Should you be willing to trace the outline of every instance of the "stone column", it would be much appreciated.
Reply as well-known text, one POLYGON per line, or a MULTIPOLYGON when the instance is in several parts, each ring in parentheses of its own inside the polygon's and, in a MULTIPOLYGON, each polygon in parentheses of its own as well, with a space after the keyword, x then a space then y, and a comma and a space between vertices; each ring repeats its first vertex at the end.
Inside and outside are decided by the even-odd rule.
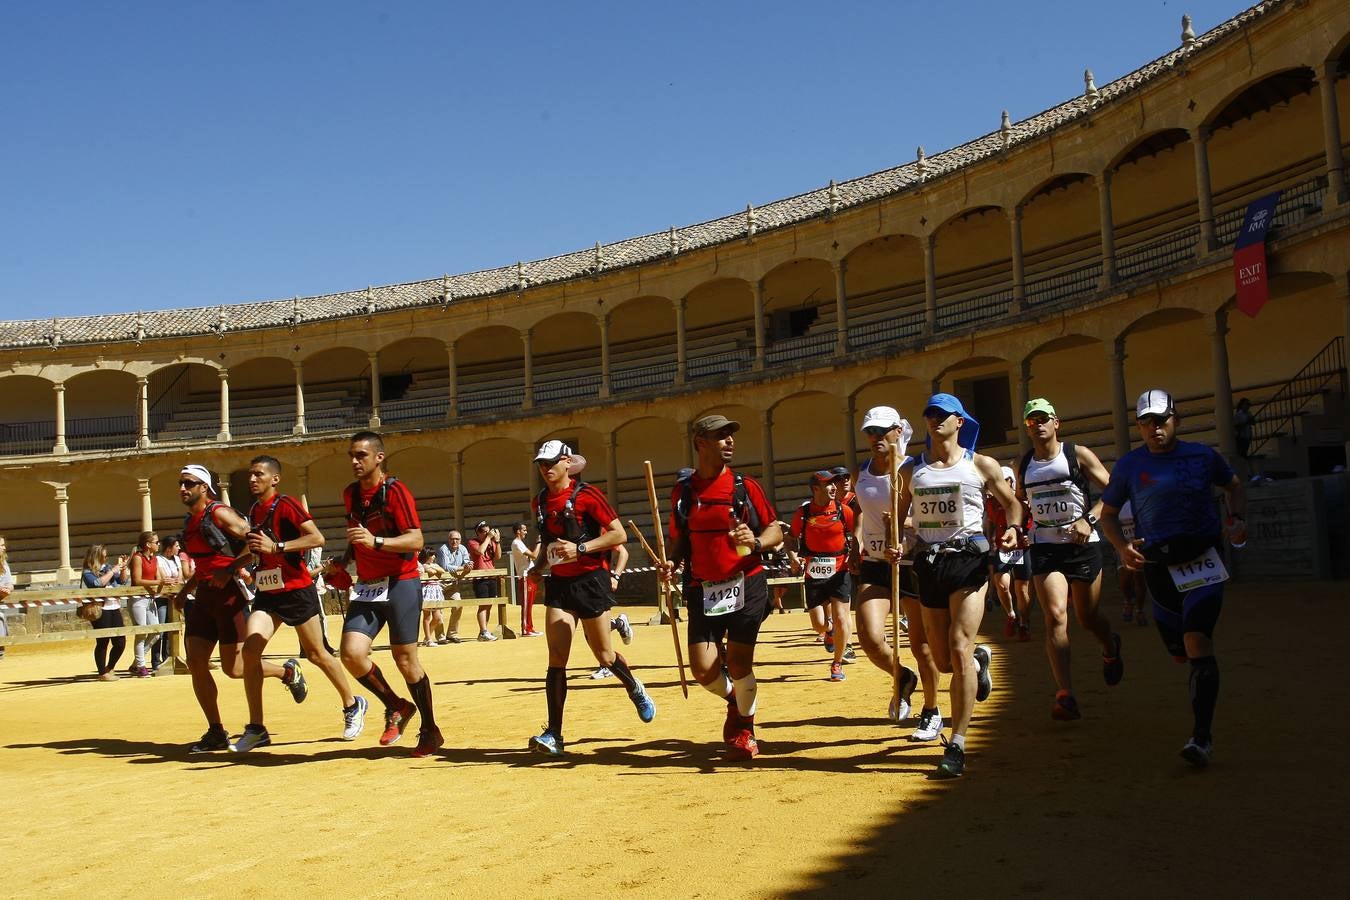
POLYGON ((308 473, 308 466, 304 467, 299 467, 295 470, 296 474, 295 481, 295 491, 304 509, 308 511, 310 507, 308 501, 307 495, 309 478, 308 473))
POLYGON ((686 421, 681 424, 681 443, 683 448, 681 465, 684 467, 691 467, 695 465, 694 456, 694 452, 692 444, 692 421, 686 421))
POLYGON ((1018 439, 1019 453, 1023 454, 1031 448, 1030 438, 1028 434, 1021 413, 1029 401, 1031 392, 1030 385, 1032 378, 1032 357, 1027 357, 1021 361, 1020 366, 1018 385, 1018 397, 1016 413, 1016 420, 1018 424, 1018 439))
POLYGON ((1126 358, 1125 348, 1126 340, 1122 335, 1107 345, 1107 354, 1110 365, 1111 375, 1114 447, 1117 460, 1130 450, 1131 434, 1124 363, 1126 358))
POLYGON ((295 383, 295 422, 293 429, 293 435, 303 435, 307 433, 303 380, 303 363, 300 359, 293 362, 295 383))
POLYGON ((1221 309, 1215 312, 1208 326, 1211 342, 1212 368, 1215 380, 1214 416, 1219 440, 1219 450, 1232 466, 1235 462, 1236 446, 1233 425, 1233 405, 1226 335, 1228 330, 1226 310, 1221 309))
POLYGON ((857 463, 857 433, 855 429, 855 399, 851 396, 844 399, 841 405, 842 423, 842 464, 851 470, 857 463))
POLYGON ((230 496, 230 472, 222 472, 218 487, 220 501, 227 506, 232 506, 232 502, 230 496))
POLYGON ((676 338, 677 366, 675 380, 676 385, 684 385, 687 381, 687 340, 686 317, 686 298, 682 297, 673 301, 676 321, 676 338))
POLYGON ((377 429, 382 425, 380 413, 381 401, 380 380, 378 360, 378 351, 368 351, 368 358, 370 366, 371 390, 371 413, 368 423, 368 427, 373 430, 377 429))
MULTIPOLYGON (((137 446, 141 449, 149 448, 151 444, 149 433, 149 419, 148 378, 140 375, 137 379, 138 401, 138 437, 137 446)), ((228 399, 228 384, 226 380, 222 384, 222 396, 228 399)), ((229 440, 228 427, 222 429, 226 432, 224 439, 229 440)), ((228 412, 226 412, 223 421, 228 426, 228 412)))
POLYGON ((68 505, 68 483, 48 482, 54 489, 58 510, 58 564, 56 576, 61 581, 70 581, 76 578, 76 574, 71 565, 69 520, 68 505))
POLYGON ((755 350, 753 367, 755 371, 763 371, 765 366, 766 338, 765 304, 763 279, 758 279, 753 286, 753 296, 754 334, 755 350))
POLYGON ((231 440, 230 427, 229 371, 225 367, 218 371, 220 386, 220 431, 217 436, 218 442, 227 442, 231 440))
POLYGON ((460 531, 462 536, 466 525, 464 513, 463 460, 463 451, 458 451, 453 454, 450 465, 452 478, 452 493, 453 497, 455 530, 460 531))
POLYGON ((1322 108, 1325 152, 1327 162, 1328 192, 1324 208, 1328 210, 1336 208, 1345 200, 1346 194, 1344 163, 1336 88, 1336 76, 1339 60, 1331 59, 1323 62, 1318 68, 1317 77, 1322 108))
POLYGON ((458 385, 456 347, 455 341, 447 341, 448 363, 448 397, 447 420, 452 420, 458 417, 458 385))
POLYGON ((609 315, 606 313, 599 316, 601 363, 601 381, 599 395, 602 399, 610 397, 612 388, 609 331, 609 315))
POLYGON ((1098 288, 1108 290, 1117 280, 1115 252, 1115 242, 1111 191, 1112 171, 1106 170, 1095 176, 1098 190, 1102 255, 1102 272, 1098 288))
POLYGON ((937 324, 937 299, 935 249, 935 235, 931 234, 920 239, 923 255, 925 278, 925 302, 924 337, 930 339, 935 335, 937 324))
POLYGON ((55 399, 55 441, 52 451, 54 455, 64 454, 68 452, 66 440, 66 424, 64 395, 65 391, 65 383, 54 383, 53 388, 55 399))
POLYGON ((1026 286, 1024 253, 1022 231, 1022 219, 1023 213, 1021 205, 1015 205, 1009 215, 1010 233, 1010 241, 1013 281, 1013 300, 1012 307, 1014 312, 1023 312, 1026 307, 1026 286))
POLYGON ((534 406, 533 387, 532 356, 532 329, 524 329, 521 334, 523 349, 523 369, 524 383, 522 409, 529 410, 534 406))
POLYGON ((846 287, 846 277, 847 263, 843 260, 838 260, 833 263, 835 277, 836 297, 836 338, 835 355, 839 357, 847 356, 848 351, 848 307, 846 287))
POLYGON ((607 455, 607 496, 612 506, 617 509, 619 505, 618 492, 618 470, 617 451, 618 443, 616 434, 610 432, 605 435, 605 444, 607 455))
POLYGON ((141 531, 153 531, 153 514, 151 498, 150 479, 146 477, 137 477, 137 486, 141 508, 141 531))
POLYGON ((763 462, 762 466, 764 491, 776 509, 776 485, 773 444, 773 410, 764 410, 761 414, 762 448, 763 462))
POLYGON ((1200 232, 1197 253, 1203 257, 1215 248, 1215 227, 1213 209, 1211 184, 1207 145, 1211 133, 1209 126, 1197 126, 1192 136, 1194 147, 1196 174, 1196 185, 1199 213, 1199 222, 1200 232))

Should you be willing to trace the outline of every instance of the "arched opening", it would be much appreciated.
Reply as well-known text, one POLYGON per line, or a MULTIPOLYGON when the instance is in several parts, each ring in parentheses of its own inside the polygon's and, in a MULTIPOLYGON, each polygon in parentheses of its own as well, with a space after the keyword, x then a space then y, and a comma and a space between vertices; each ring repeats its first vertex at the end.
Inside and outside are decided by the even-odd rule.
MULTIPOLYGON (((937 375, 931 388, 956 395, 970 414, 981 423, 978 451, 1003 458, 1014 450, 1018 440, 1020 408, 1014 412, 1014 400, 1017 394, 1007 360, 996 356, 975 356, 958 361, 937 375)), ((922 412, 929 395, 925 395, 917 410, 917 417, 911 420, 916 432, 915 439, 921 441, 927 438, 922 412)))
POLYGON ((456 513, 453 500, 452 455, 440 449, 421 446, 402 448, 386 457, 386 470, 405 484, 414 496, 426 546, 434 547, 445 540, 446 534, 456 521, 456 513))
POLYGON ((279 357, 258 357, 231 366, 229 374, 231 435, 235 437, 290 435, 296 423, 296 410, 294 386, 294 368, 290 360, 279 357))
POLYGON ((318 352, 303 360, 303 377, 307 428, 310 433, 351 431, 366 425, 369 421, 371 393, 369 361, 366 351, 352 347, 333 347, 318 352))
POLYGON ((1054 305, 1096 291, 1102 275, 1102 251, 1098 189, 1090 173, 1072 172, 1055 176, 1030 193, 1022 202, 1023 213, 1022 226, 1026 305, 1034 308, 1054 305))
POLYGON ((448 353, 444 341, 423 337, 411 337, 399 340, 382 348, 378 356, 381 401, 380 414, 382 422, 388 426, 406 422, 444 420, 449 404, 448 353))
POLYGON ((1003 210, 996 206, 980 206, 963 211, 936 229, 934 249, 937 297, 937 324, 939 329, 947 330, 974 326, 1007 315, 1013 298, 1013 282, 1010 227, 1003 210))
POLYGON ((92 544, 104 544, 107 548, 109 562, 115 562, 118 556, 128 557, 134 552, 136 539, 141 531, 140 497, 135 478, 105 472, 99 475, 75 480, 68 487, 69 502, 68 507, 71 557, 71 566, 78 570, 83 556, 92 544))
POLYGON ((753 304, 753 290, 749 284, 740 279, 719 279, 698 285, 686 297, 687 367, 689 380, 722 380, 729 374, 751 368, 755 357, 753 304))
POLYGON ((811 362, 832 355, 836 340, 837 315, 835 278, 833 269, 825 259, 792 259, 770 270, 763 278, 766 343, 766 362, 776 367, 789 366, 799 362, 811 362))
MULTIPOLYGON (((135 376, 119 370, 93 370, 80 373, 67 380, 65 397, 67 444, 70 451, 116 449, 136 447, 139 433, 138 390, 135 376)), ((151 424, 156 422, 152 411, 151 424)))
POLYGON ((923 252, 918 238, 911 235, 892 234, 875 238, 852 250, 844 260, 850 346, 857 349, 885 346, 918 337, 923 331, 925 296, 923 252))
POLYGON ((455 341, 458 391, 458 411, 463 416, 521 409, 524 398, 523 344, 519 331, 505 326, 487 326, 470 332, 455 341))
MULTIPOLYGON (((45 482, 20 478, 0 478, 0 509, 4 509, 5 521, 3 535, 6 539, 8 560, 13 575, 18 578, 28 573, 52 571, 58 567, 57 503, 53 487, 45 482)), ((79 560, 74 558, 70 564, 77 565, 79 560)), ((74 546, 70 552, 75 555, 74 546)))
MULTIPOLYGON (((1071 334, 1058 337, 1041 345, 1029 355, 1032 367, 1028 398, 1043 397, 1050 401, 1061 421, 1060 437, 1087 446, 1102 456, 1114 455, 1113 409, 1105 377, 1107 360, 1101 340, 1089 336, 1071 334)), ((1015 409, 1014 428, 1020 430, 1024 427, 1020 409, 1015 409)))
POLYGON ((1187 130, 1174 128, 1145 135, 1128 146, 1109 167, 1112 215, 1116 245, 1116 269, 1118 280, 1125 281, 1148 276, 1189 263, 1195 256, 1199 233, 1194 147, 1187 130))
MULTIPOLYGON (((471 530, 476 521, 485 520, 508 533, 510 524, 528 517, 532 480, 534 476, 533 446, 514 440, 502 438, 490 438, 468 446, 463 452, 464 513, 461 520, 464 527, 471 530)), ((466 541, 473 535, 465 534, 466 541)), ((584 456, 586 451, 578 449, 584 456)))
POLYGON ((778 509, 788 508, 809 496, 808 476, 816 470, 841 464, 840 440, 842 436, 842 398, 820 391, 806 391, 781 398, 773 408, 773 457, 775 481, 775 496, 770 498, 778 509))
POLYGON ((599 398, 602 376, 599 324, 595 316, 587 313, 567 312, 548 317, 535 325, 532 332, 534 398, 536 405, 562 404, 574 406, 599 398))
POLYGON ((653 540, 652 518, 646 488, 644 461, 651 460, 659 504, 664 514, 669 515, 669 498, 678 471, 685 463, 689 438, 680 424, 666 418, 645 417, 627 421, 616 429, 619 484, 618 497, 610 497, 626 524, 631 517, 648 539, 653 540))
POLYGON ((910 423, 914 433, 912 448, 922 446, 924 436, 922 414, 926 401, 931 394, 930 385, 914 378, 890 376, 867 382, 855 391, 853 404, 854 414, 850 427, 849 447, 853 450, 849 461, 856 465, 870 456, 870 444, 860 430, 867 410, 877 406, 888 406, 893 408, 910 423))
MULTIPOLYGON (((150 438, 156 442, 186 442, 214 439, 220 430, 220 380, 217 368, 200 363, 179 363, 157 369, 148 376, 147 387, 150 438)), ((133 384, 132 412, 136 410, 135 389, 133 384)))
POLYGON ((671 301, 664 297, 640 297, 624 301, 610 310, 609 332, 611 367, 611 391, 616 394, 644 391, 675 383, 677 368, 677 350, 675 334, 675 316, 671 301))
MULTIPOLYGON (((1149 313, 1132 322, 1123 332, 1126 342, 1125 378, 1127 403, 1131 403, 1146 389, 1165 389, 1173 395, 1182 421, 1179 432, 1183 439, 1218 445, 1218 434, 1214 418, 1215 400, 1215 379, 1212 366, 1211 337, 1205 315, 1191 308, 1164 308, 1149 313)), ((1128 418, 1133 421, 1133 407, 1128 418)))
POLYGON ((8 455, 46 454, 52 452, 56 439, 56 402, 52 382, 44 378, 26 375, 13 375, 0 378, 0 391, 6 399, 3 412, 0 412, 0 454, 8 455))

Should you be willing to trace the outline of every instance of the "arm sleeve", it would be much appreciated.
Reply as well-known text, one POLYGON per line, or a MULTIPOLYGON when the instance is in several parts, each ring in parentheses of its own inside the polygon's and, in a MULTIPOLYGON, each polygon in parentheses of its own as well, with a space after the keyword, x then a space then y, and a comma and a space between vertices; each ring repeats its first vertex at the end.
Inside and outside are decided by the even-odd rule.
POLYGON ((388 512, 402 533, 413 529, 421 530, 421 524, 416 508, 415 500, 409 490, 400 481, 395 483, 394 489, 389 492, 388 501, 388 512))
POLYGON ((91 570, 85 569, 82 574, 82 582, 85 588, 96 588, 102 586, 99 584, 98 577, 91 570))
POLYGON ((804 530, 804 514, 803 509, 799 507, 792 521, 789 531, 796 538, 800 539, 804 530))
POLYGON ((1128 486, 1129 468, 1125 460, 1119 460, 1112 471, 1107 486, 1102 493, 1101 498, 1104 504, 1119 509, 1128 500, 1128 486))
POLYGON ((601 525, 602 530, 607 529, 608 525, 618 517, 617 513, 608 501, 604 494, 596 488, 588 485, 578 498, 580 507, 579 511, 589 516, 601 525), (584 500, 584 504, 579 501, 584 500))
POLYGON ((1225 459, 1218 452, 1211 450, 1213 466, 1212 476, 1214 485, 1222 487, 1228 485, 1236 475, 1225 459))
POLYGON ((772 505, 769 501, 762 488, 757 481, 747 478, 746 483, 747 498, 754 507, 761 523, 761 527, 765 527, 777 519, 777 515, 772 505))

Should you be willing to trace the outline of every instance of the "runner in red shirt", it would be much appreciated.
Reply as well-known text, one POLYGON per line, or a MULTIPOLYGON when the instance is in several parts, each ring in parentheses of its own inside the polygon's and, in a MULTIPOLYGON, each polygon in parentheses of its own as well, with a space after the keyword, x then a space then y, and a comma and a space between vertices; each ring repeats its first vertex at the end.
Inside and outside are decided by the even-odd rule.
POLYGON ((385 474, 385 449, 381 435, 363 430, 352 437, 348 454, 356 481, 342 492, 347 518, 348 551, 341 564, 329 568, 328 583, 354 590, 344 623, 341 650, 342 660, 348 671, 384 703, 386 726, 379 743, 387 746, 398 742, 412 717, 420 712, 423 720, 414 757, 427 757, 445 743, 434 719, 431 683, 419 660, 418 643, 422 598, 417 556, 424 541, 413 495, 403 483, 385 474), (387 623, 393 659, 412 693, 413 703, 396 694, 371 656, 373 640, 387 623), (346 562, 354 556, 358 580, 354 585, 346 571, 346 562))
POLYGON ((854 588, 849 566, 857 562, 853 557, 854 510, 839 499, 838 492, 843 489, 847 476, 838 475, 834 470, 818 470, 810 478, 812 498, 799 507, 790 526, 796 549, 791 555, 794 571, 804 567, 807 609, 812 627, 821 638, 829 642, 833 656, 829 676, 831 681, 844 681, 844 655, 850 639, 850 607, 854 588), (834 631, 831 635, 828 612, 832 612, 834 631))
MULTIPOLYGON (((343 699, 344 740, 354 740, 362 731, 367 704, 364 698, 353 696, 341 664, 323 648, 322 611, 319 595, 303 558, 306 550, 324 545, 324 538, 307 510, 296 500, 277 491, 281 478, 281 462, 264 454, 251 460, 248 476, 249 490, 254 499, 248 518, 251 526, 246 540, 257 561, 253 580, 258 591, 247 625, 247 636, 243 646, 245 690, 250 721, 241 737, 230 747, 233 752, 244 752, 270 744, 270 736, 264 724, 262 689, 262 653, 279 624, 294 626, 307 659, 323 671, 343 699)), ((292 659, 285 664, 294 670, 291 691, 298 703, 308 692, 296 660, 292 659)))
MULTIPOLYGON (((194 575, 182 586, 175 600, 175 607, 184 611, 184 642, 194 693, 208 723, 208 731, 188 750, 194 753, 228 749, 230 742, 220 716, 217 687, 210 670, 210 659, 218 643, 222 672, 231 678, 243 678, 244 666, 240 648, 244 638, 247 601, 236 575, 252 556, 242 543, 249 529, 241 514, 217 501, 213 476, 205 467, 193 464, 181 469, 179 487, 180 499, 188 509, 183 535, 183 546, 195 565, 194 575), (231 539, 238 542, 243 551, 234 556, 231 539)), ((279 678, 289 685, 298 682, 298 667, 262 662, 262 676, 279 678)))
POLYGON ((784 538, 772 506, 756 480, 734 473, 730 467, 740 423, 715 414, 702 417, 693 424, 693 445, 698 458, 695 472, 679 480, 672 494, 669 532, 674 550, 660 575, 670 583, 678 566, 684 564, 683 594, 689 615, 688 637, 692 675, 706 690, 727 702, 727 716, 723 730, 728 759, 749 760, 760 752, 753 728, 758 687, 753 668, 755 646, 760 627, 769 610, 768 587, 760 552, 779 546, 784 538))
POLYGON ((600 490, 577 479, 587 460, 560 440, 549 440, 542 445, 534 458, 546 488, 531 502, 540 537, 534 556, 545 570, 544 591, 546 608, 545 631, 549 654, 546 689, 549 722, 541 734, 530 739, 529 746, 537 752, 556 757, 564 752, 562 725, 567 690, 566 668, 578 620, 599 665, 607 668, 624 685, 643 723, 653 720, 656 708, 641 681, 636 678, 623 655, 611 648, 609 611, 614 604, 608 561, 611 550, 626 542, 626 533, 616 513, 600 490))

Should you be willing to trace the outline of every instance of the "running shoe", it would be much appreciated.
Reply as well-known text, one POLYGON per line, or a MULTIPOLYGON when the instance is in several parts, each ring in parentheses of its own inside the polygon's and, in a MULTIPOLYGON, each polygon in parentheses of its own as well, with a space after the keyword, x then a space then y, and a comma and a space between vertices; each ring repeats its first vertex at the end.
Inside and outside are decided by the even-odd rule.
POLYGON ((760 751, 757 740, 750 728, 741 727, 729 742, 725 759, 735 761, 748 761, 758 756, 760 751))
POLYGON ((902 613, 898 618, 901 630, 908 634, 909 632, 909 624, 907 615, 902 613))
POLYGON ((834 641, 832 632, 827 632, 821 636, 821 639, 827 652, 832 655, 834 652, 834 641))
POLYGON ((438 727, 433 727, 429 729, 422 729, 419 733, 419 740, 411 755, 415 758, 424 758, 430 756, 444 744, 444 739, 438 727))
POLYGON ((306 699, 308 692, 306 681, 304 676, 300 669, 300 662, 294 658, 290 658, 282 666, 289 674, 289 679, 283 679, 283 683, 287 687, 296 703, 301 703, 306 699))
POLYGON ((908 718, 912 709, 911 697, 919 682, 917 673, 907 667, 902 667, 898 689, 892 696, 888 710, 888 716, 892 722, 899 724, 908 718))
POLYGON ((1212 741, 1201 742, 1192 737, 1187 742, 1180 752, 1181 757, 1193 766, 1202 769, 1208 765, 1212 754, 1212 741))
POLYGON ((618 631, 622 640, 625 645, 631 644, 633 637, 633 633, 630 621, 626 614, 620 613, 613 621, 613 628, 618 631))
POLYGON ((943 757, 936 767, 935 776, 939 778, 953 778, 961 776, 964 770, 964 750, 954 744, 948 744, 944 751, 943 757))
POLYGON ((202 753, 229 749, 230 743, 228 735, 222 725, 213 725, 206 731, 198 741, 189 747, 189 753, 202 753))
POLYGON ((1113 686, 1119 683, 1123 676, 1124 665, 1121 655, 1121 639, 1118 633, 1113 632, 1111 636, 1114 647, 1114 653, 1110 656, 1103 656, 1103 675, 1105 683, 1109 686, 1113 686))
POLYGON ((1015 636, 1018 627, 1016 617, 1014 616, 1005 616, 1005 620, 1003 628, 1003 635, 1007 638, 1011 638, 1015 636))
POLYGON ((853 647, 850 645, 845 648, 842 657, 842 659, 845 664, 851 664, 856 662, 856 653, 853 647))
POLYGON ((598 680, 612 677, 613 672, 607 667, 601 666, 590 675, 590 678, 594 680, 598 680))
POLYGON ((919 724, 915 731, 907 739, 912 742, 929 742, 935 740, 940 736, 944 724, 939 710, 935 709, 921 711, 919 724))
POLYGON ((980 670, 977 676, 977 689, 975 698, 977 702, 982 702, 988 698, 993 688, 992 676, 990 671, 991 655, 988 645, 976 645, 973 655, 980 665, 980 670))
POLYGON ((228 749, 233 753, 245 753, 259 747, 271 745, 270 735, 264 726, 247 725, 243 733, 228 749))
POLYGON ((638 680, 634 690, 629 695, 638 713, 640 720, 645 723, 649 723, 654 719, 656 712, 656 705, 647 692, 644 685, 638 680))
POLYGON ((1069 691, 1061 690, 1056 694, 1051 714, 1053 719, 1059 721, 1069 721, 1081 719, 1081 712, 1075 697, 1069 691))
POLYGON ((363 732, 366 714, 368 709, 368 701, 363 696, 357 695, 352 706, 343 709, 344 727, 342 738, 348 741, 354 740, 363 732))
POLYGON ((1019 642, 1029 642, 1031 638, 1029 623, 1019 622, 1017 637, 1019 642))
POLYGON ((498 639, 496 634, 487 630, 481 630, 477 639, 480 642, 490 642, 495 641, 498 639))
POLYGON ((559 756, 564 754, 564 742, 561 736, 554 734, 545 727, 541 735, 529 738, 529 748, 537 753, 548 756, 559 756))
POLYGON ((841 662, 836 661, 830 663, 829 680, 836 682, 840 682, 844 681, 846 677, 843 671, 841 662))
POLYGON ((454 644, 459 644, 464 642, 462 637, 456 633, 454 634, 450 634, 447 638, 447 642, 454 644))
POLYGON ((411 701, 403 700, 398 708, 386 708, 385 714, 386 726, 379 743, 384 746, 390 746, 397 743, 401 738, 408 724, 417 712, 417 707, 411 701))
POLYGON ((723 727, 723 739, 725 743, 730 743, 742 727, 741 723, 741 719, 734 699, 728 701, 727 706, 727 712, 723 727))

